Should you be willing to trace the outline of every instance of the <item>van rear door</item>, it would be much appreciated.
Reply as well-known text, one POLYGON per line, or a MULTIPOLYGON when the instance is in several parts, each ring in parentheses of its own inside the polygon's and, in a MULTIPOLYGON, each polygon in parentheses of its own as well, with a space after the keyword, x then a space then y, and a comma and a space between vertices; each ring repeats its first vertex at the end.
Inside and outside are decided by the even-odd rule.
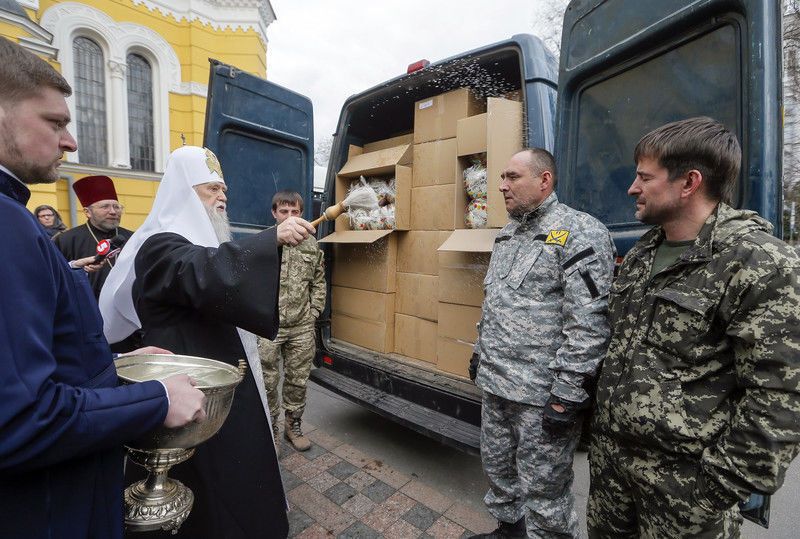
POLYGON ((204 135, 204 146, 212 150, 219 158, 229 190, 228 215, 235 233, 256 232, 275 223, 270 210, 273 195, 280 190, 293 190, 299 192, 305 201, 304 216, 310 218, 312 209, 313 167, 313 111, 311 101, 306 97, 229 65, 211 59, 211 65, 204 135))
POLYGON ((634 220, 634 205, 626 192, 634 177, 633 149, 641 136, 666 122, 703 115, 717 119, 739 136, 743 150, 742 172, 732 205, 756 210, 781 231, 781 28, 780 2, 770 0, 572 0, 566 11, 563 28, 558 91, 556 154, 560 174, 559 195, 564 203, 600 218, 612 232, 620 254, 624 254, 647 227, 634 220))

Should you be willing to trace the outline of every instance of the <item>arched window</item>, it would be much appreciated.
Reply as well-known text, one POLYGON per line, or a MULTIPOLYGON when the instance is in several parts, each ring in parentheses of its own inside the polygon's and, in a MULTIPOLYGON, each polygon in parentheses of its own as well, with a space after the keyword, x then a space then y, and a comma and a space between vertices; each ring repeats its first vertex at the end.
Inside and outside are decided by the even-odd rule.
POLYGON ((99 45, 91 39, 84 37, 76 37, 73 43, 75 104, 77 129, 80 161, 86 164, 92 164, 104 166, 108 166, 107 147, 108 142, 106 118, 105 76, 103 53, 99 45))
POLYGON ((133 170, 155 171, 155 166, 154 124, 153 113, 153 80, 151 64, 142 56, 137 54, 127 54, 127 91, 129 130, 130 164, 133 170))

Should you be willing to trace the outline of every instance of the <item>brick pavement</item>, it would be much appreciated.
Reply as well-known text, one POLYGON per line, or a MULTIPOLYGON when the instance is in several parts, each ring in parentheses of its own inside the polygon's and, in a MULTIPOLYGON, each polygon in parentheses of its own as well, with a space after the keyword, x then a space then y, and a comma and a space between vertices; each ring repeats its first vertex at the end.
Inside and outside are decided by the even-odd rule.
POLYGON ((433 486, 399 472, 372 455, 368 455, 319 428, 304 422, 304 431, 313 444, 308 452, 296 452, 281 436, 280 451, 281 471, 290 506, 289 518, 290 530, 289 537, 301 539, 349 538, 368 539, 374 538, 403 539, 426 538, 445 539, 466 537, 494 529, 496 522, 484 511, 479 512, 442 494, 433 486))

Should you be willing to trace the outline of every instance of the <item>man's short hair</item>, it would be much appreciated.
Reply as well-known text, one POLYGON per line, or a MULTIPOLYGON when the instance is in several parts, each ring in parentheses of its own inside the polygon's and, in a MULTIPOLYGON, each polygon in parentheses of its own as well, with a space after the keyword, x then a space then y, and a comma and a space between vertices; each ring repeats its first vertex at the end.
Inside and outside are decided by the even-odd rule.
POLYGON ((650 132, 640 139, 634 151, 634 160, 637 164, 643 158, 656 159, 661 167, 667 168, 669 180, 674 180, 691 170, 697 170, 702 174, 706 195, 711 200, 729 202, 741 167, 741 149, 736 136, 720 123, 710 117, 696 117, 666 124, 650 132))
POLYGON ((38 92, 42 87, 50 87, 60 91, 65 96, 72 95, 72 89, 63 76, 44 60, 5 38, 0 37, 0 103, 15 103, 38 92))
POLYGON ((527 153, 530 159, 530 168, 534 177, 541 175, 543 172, 548 171, 551 173, 553 181, 553 187, 555 188, 558 179, 556 165, 554 157, 549 151, 541 148, 527 148, 521 151, 527 153))
POLYGON ((302 196, 298 192, 287 190, 278 191, 273 197, 272 202, 272 210, 275 211, 280 206, 285 204, 290 205, 298 205, 301 212, 304 210, 304 204, 302 196))

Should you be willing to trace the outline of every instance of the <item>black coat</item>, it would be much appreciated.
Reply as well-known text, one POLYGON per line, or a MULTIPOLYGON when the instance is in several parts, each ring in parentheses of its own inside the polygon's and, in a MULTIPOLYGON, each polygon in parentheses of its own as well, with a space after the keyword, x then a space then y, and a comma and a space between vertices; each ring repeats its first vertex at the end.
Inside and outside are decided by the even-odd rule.
MULTIPOLYGON (((235 365, 246 355, 235 327, 274 339, 278 328, 277 300, 279 287, 280 254, 274 228, 240 241, 224 243, 217 249, 197 246, 173 232, 156 234, 144 242, 135 259, 136 280, 132 288, 133 300, 143 329, 143 344, 159 346, 178 354, 206 357, 235 365)), ((198 447, 193 457, 170 472, 170 477, 178 479, 191 488, 195 496, 194 507, 178 536, 197 538, 257 538, 286 537, 288 533, 285 498, 271 433, 252 372, 249 368, 244 380, 237 389, 230 414, 218 434, 198 447)))
MULTIPOLYGON (((70 261, 95 255, 98 241, 112 238, 119 234, 127 239, 131 237, 132 231, 119 227, 109 232, 102 231, 89 223, 85 223, 56 235, 53 240, 66 259, 70 261)), ((96 300, 98 299, 103 285, 113 265, 106 262, 100 270, 89 274, 89 280, 96 300)))

